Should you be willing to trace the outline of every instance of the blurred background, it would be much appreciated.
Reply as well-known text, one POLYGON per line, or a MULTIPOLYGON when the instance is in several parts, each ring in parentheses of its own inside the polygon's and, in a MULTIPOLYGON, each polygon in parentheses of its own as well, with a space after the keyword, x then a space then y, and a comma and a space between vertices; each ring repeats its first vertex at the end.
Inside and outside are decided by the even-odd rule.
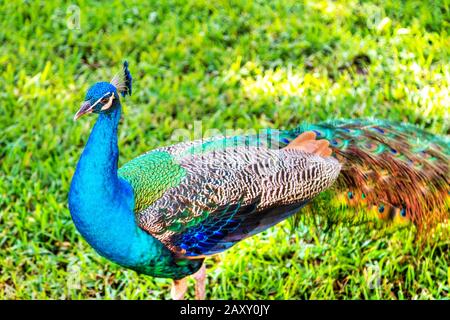
MULTIPOLYGON (((192 128, 194 121, 201 121, 203 128, 234 129, 289 128, 303 122, 339 118, 373 117, 410 122, 437 134, 449 134, 450 74, 449 1, 304 1, 292 0, 270 1, 196 1, 109 1, 103 4, 95 1, 19 1, 0 4, 0 174, 0 299, 168 299, 171 281, 141 276, 112 264, 95 253, 76 231, 67 208, 67 195, 72 174, 96 117, 86 117, 75 123, 72 119, 84 97, 86 89, 96 81, 108 81, 120 70, 123 60, 128 59, 134 80, 133 95, 125 101, 125 112, 119 132, 120 164, 156 147, 169 144, 174 130, 192 128)), ((353 226, 337 224, 310 215, 301 217, 296 228, 290 220, 241 243, 208 262, 207 299, 411 299, 448 298, 450 294, 450 239, 442 237, 422 248, 416 247, 413 227, 380 232, 369 225, 353 226)), ((318 214, 343 209, 330 207, 319 198, 313 211, 318 214)))

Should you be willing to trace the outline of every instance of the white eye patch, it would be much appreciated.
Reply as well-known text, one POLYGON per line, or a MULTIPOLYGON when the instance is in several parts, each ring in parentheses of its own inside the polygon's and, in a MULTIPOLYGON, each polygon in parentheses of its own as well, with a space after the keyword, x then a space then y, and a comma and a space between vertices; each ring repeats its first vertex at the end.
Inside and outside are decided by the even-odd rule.
POLYGON ((110 98, 109 97, 109 101, 101 108, 102 111, 106 110, 110 108, 114 99, 114 94, 112 94, 110 98))
POLYGON ((111 95, 108 102, 101 108, 102 111, 106 110, 110 108, 114 99, 114 94, 110 92, 107 92, 92 105, 91 108, 92 109, 103 99, 108 95, 111 94, 111 95))
POLYGON ((106 96, 110 94, 110 92, 108 92, 106 93, 95 102, 91 107, 92 108, 93 108, 106 96))

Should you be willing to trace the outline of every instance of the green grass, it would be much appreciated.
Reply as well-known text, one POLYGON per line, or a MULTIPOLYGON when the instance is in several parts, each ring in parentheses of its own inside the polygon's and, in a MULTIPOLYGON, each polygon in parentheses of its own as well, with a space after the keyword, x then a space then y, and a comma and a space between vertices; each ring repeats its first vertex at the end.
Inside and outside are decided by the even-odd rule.
MULTIPOLYGON (((67 194, 76 163, 95 119, 89 116, 75 123, 72 118, 90 85, 97 81, 107 81, 118 71, 123 60, 128 59, 135 80, 133 96, 125 101, 126 111, 120 130, 120 164, 157 146, 169 144, 174 130, 191 127, 194 121, 201 120, 204 129, 258 129, 268 127, 287 128, 305 120, 316 121, 338 117, 375 117, 407 121, 438 134, 448 134, 450 130, 449 107, 450 68, 449 1, 300 1, 294 0, 266 1, 167 1, 151 5, 144 1, 110 1, 105 5, 90 1, 77 1, 72 8, 63 3, 27 1, 0 4, 0 187, 0 299, 168 299, 171 281, 141 276, 112 264, 96 254, 75 230, 67 206, 67 194), (79 30, 67 27, 78 7, 81 17, 79 30)), ((259 299, 371 299, 450 298, 450 240, 442 236, 420 249, 415 242, 413 227, 387 232, 367 225, 350 227, 341 223, 329 230, 324 220, 305 218, 292 233, 289 220, 240 244, 208 262, 208 298, 259 299)), ((317 214, 337 210, 319 198, 317 214)))

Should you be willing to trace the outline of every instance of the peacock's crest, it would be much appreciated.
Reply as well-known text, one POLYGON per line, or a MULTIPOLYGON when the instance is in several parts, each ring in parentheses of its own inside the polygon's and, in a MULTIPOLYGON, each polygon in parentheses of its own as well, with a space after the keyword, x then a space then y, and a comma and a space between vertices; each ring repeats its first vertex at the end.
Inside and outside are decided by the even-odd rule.
POLYGON ((128 62, 124 61, 122 70, 114 76, 110 83, 115 87, 118 92, 122 94, 122 96, 131 95, 132 93, 132 77, 130 72, 128 68, 128 62))

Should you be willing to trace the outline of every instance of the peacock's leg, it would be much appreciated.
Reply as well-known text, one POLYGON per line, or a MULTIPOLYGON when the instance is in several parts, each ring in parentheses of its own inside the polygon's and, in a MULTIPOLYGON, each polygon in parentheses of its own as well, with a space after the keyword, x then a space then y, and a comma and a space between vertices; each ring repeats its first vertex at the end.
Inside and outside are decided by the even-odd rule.
POLYGON ((184 300, 184 297, 187 290, 187 277, 184 278, 179 280, 173 280, 173 284, 171 290, 171 296, 173 300, 184 300))
POLYGON ((196 300, 204 300, 206 295, 206 289, 205 291, 206 281, 206 270, 205 263, 203 263, 200 269, 194 274, 193 273, 193 277, 195 280, 195 294, 196 300))

